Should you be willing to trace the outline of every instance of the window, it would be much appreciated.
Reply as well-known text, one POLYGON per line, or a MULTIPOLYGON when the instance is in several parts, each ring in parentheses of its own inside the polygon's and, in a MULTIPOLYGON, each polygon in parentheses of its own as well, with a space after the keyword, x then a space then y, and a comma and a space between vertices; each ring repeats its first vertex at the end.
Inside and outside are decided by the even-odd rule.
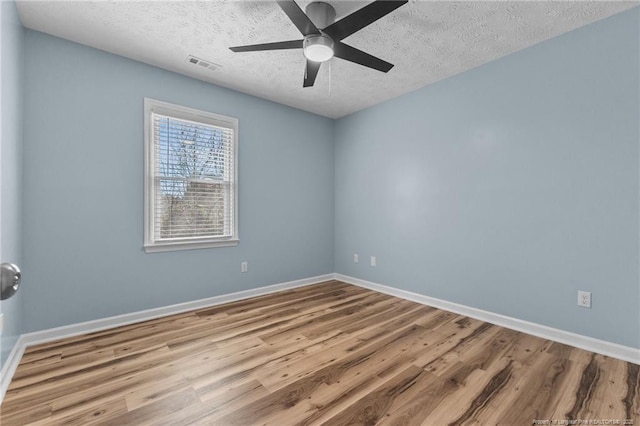
POLYGON ((145 202, 144 247, 146 252, 152 252, 234 245, 238 244, 237 223, 237 119, 145 98, 144 106, 145 120, 145 202))

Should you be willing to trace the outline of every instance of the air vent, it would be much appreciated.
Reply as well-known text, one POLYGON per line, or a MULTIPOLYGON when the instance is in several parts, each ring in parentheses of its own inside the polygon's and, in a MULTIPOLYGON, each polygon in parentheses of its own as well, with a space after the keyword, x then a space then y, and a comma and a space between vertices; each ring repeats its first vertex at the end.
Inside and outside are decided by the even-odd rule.
POLYGON ((197 65, 210 70, 215 71, 222 67, 221 66, 221 65, 195 57, 196 56, 189 55, 187 59, 191 64, 197 65))

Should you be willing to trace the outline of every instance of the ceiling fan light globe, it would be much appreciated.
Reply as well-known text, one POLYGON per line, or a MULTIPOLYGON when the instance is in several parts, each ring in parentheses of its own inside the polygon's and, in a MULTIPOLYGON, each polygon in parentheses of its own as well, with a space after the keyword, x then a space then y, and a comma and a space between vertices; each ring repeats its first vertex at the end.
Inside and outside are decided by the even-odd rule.
POLYGON ((330 47, 322 45, 311 45, 304 49, 304 54, 306 58, 312 61, 317 62, 324 62, 330 59, 334 56, 334 52, 330 47))
POLYGON ((315 62, 325 62, 332 58, 334 55, 333 47, 334 43, 329 37, 322 35, 306 37, 303 44, 303 52, 305 57, 309 60, 315 62))

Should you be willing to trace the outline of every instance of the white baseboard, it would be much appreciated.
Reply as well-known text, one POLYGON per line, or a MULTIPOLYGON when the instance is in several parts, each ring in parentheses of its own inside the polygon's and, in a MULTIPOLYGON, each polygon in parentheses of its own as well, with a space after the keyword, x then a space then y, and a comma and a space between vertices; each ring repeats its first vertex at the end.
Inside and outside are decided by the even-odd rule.
POLYGON ((21 359, 26 347, 38 344, 126 325, 213 306, 290 289, 311 285, 334 279, 334 273, 281 283, 188 302, 100 319, 23 334, 19 337, 2 369, 0 377, 0 403, 1 403, 21 359))
POLYGON ((617 344, 570 332, 518 319, 439 299, 352 277, 339 274, 335 274, 335 279, 341 281, 383 293, 466 316, 511 329, 572 346, 640 365, 640 349, 617 344))
POLYGON ((26 346, 23 341, 23 337, 21 335, 15 343, 4 364, 0 373, 0 404, 2 403, 3 399, 24 352, 26 346))
POLYGON ((447 301, 340 274, 328 274, 319 276, 272 285, 168 306, 136 312, 39 331, 21 335, 15 344, 0 372, 0 404, 3 399, 24 352, 27 347, 60 339, 98 331, 194 310, 281 291, 315 284, 334 279, 422 304, 434 307, 547 339, 637 364, 640 364, 640 349, 625 346, 569 332, 447 301))

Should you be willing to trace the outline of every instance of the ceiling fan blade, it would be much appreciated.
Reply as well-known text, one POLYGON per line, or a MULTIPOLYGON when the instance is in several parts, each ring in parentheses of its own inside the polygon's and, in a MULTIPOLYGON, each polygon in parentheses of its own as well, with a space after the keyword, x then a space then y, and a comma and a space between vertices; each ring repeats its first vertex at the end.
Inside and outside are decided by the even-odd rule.
POLYGON ((256 51, 275 50, 294 49, 303 47, 303 39, 299 40, 294 40, 278 42, 250 45, 231 47, 229 48, 234 52, 247 52, 256 51))
POLYGON ((394 65, 351 46, 347 45, 343 43, 337 42, 334 47, 334 55, 339 58, 352 62, 383 72, 388 72, 394 65))
POLYGON ((315 62, 308 60, 306 62, 306 69, 305 76, 303 84, 303 87, 308 87, 313 86, 321 64, 321 62, 315 62))
POLYGON ((336 42, 341 40, 356 32, 388 14, 408 2, 408 0, 377 0, 323 29, 323 31, 331 37, 336 42))
POLYGON ((277 1, 278 4, 302 34, 305 36, 312 34, 320 34, 320 32, 317 28, 297 4, 294 0, 289 0, 287 1, 277 1))

